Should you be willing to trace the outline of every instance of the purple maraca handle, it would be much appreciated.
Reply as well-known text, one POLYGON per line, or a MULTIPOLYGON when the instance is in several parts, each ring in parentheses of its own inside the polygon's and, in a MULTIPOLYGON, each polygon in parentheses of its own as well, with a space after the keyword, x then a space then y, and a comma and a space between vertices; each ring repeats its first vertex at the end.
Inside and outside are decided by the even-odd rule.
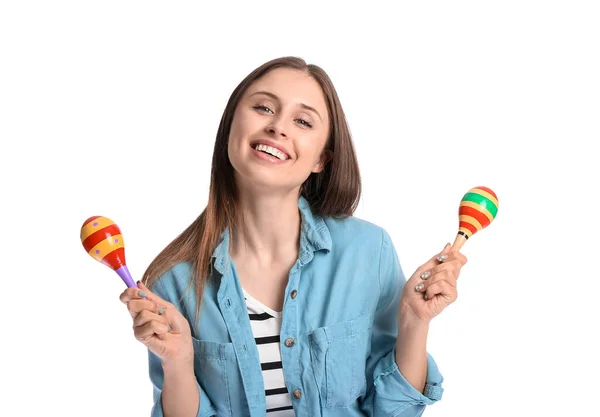
MULTIPOLYGON (((119 275, 124 282, 128 288, 138 288, 137 284, 134 281, 126 265, 123 266, 116 270, 117 274, 119 275)), ((146 300, 146 297, 143 297, 144 300, 146 300)))

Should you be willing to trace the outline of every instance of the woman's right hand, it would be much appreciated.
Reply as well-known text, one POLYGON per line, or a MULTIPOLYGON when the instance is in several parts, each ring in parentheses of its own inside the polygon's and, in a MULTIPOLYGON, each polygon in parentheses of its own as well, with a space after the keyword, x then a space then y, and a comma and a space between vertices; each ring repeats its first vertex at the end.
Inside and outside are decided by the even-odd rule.
POLYGON ((143 343, 147 348, 161 359, 163 364, 193 364, 194 358, 194 353, 189 322, 172 303, 165 301, 157 295, 153 293, 142 283, 138 282, 139 288, 127 288, 120 296, 120 300, 125 304, 133 320, 133 328, 136 339, 143 343), (147 299, 143 299, 144 295, 147 299))

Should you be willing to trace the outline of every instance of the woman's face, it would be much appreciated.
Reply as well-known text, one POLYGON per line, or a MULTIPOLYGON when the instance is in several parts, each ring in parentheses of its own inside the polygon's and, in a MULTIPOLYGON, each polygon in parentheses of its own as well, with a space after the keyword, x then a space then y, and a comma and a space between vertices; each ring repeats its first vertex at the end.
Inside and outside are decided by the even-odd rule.
POLYGON ((324 95, 317 81, 304 72, 285 68, 279 68, 269 72, 250 86, 243 95, 235 110, 230 133, 228 148, 228 154, 235 171, 236 181, 239 187, 258 189, 262 191, 290 191, 300 186, 312 172, 320 172, 324 167, 330 151, 323 151, 329 131, 329 119, 324 95))

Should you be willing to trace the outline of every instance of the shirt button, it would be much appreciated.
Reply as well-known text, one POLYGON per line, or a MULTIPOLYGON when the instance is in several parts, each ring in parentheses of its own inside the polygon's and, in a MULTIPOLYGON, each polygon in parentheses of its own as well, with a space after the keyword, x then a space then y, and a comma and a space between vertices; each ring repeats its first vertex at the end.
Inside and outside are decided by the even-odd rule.
POLYGON ((297 294, 297 290, 293 290, 291 293, 291 298, 294 299, 296 298, 297 294))
POLYGON ((294 344, 295 343, 293 338, 287 338, 285 341, 285 345, 288 347, 292 347, 294 344))
POLYGON ((293 391, 293 395, 295 399, 301 399, 302 395, 301 391, 297 389, 293 391))

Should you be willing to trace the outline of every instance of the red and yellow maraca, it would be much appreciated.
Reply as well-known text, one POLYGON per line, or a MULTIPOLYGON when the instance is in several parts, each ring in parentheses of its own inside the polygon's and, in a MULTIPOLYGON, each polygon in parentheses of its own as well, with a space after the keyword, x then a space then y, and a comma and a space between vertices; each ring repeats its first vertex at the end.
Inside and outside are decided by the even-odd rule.
POLYGON ((451 249, 459 251, 462 246, 472 235, 488 226, 494 219, 498 211, 498 197, 490 188, 482 186, 471 188, 463 197, 459 206, 459 229, 455 240, 451 249))
POLYGON ((113 269, 121 278, 129 288, 137 288, 137 285, 133 279, 128 269, 126 264, 124 242, 123 237, 119 228, 113 221, 106 217, 100 216, 94 216, 87 219, 83 224, 81 228, 80 238, 84 248, 91 257, 113 269))

